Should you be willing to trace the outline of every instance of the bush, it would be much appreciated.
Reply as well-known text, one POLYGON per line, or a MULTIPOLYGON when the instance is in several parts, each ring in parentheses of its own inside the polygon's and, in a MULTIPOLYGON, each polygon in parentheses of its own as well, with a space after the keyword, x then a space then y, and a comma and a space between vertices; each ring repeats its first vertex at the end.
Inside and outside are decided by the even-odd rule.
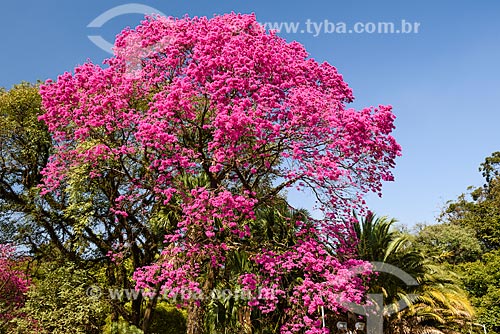
POLYGON ((157 306, 154 312, 153 317, 152 323, 150 329, 150 334, 180 334, 185 333, 187 329, 186 325, 186 321, 187 315, 185 311, 182 311, 175 307, 166 303, 160 302, 157 306))
POLYGON ((41 333, 64 334, 70 333, 75 334, 87 334, 100 333, 106 316, 109 312, 109 305, 104 301, 87 294, 87 289, 91 286, 96 284, 96 280, 88 270, 77 269, 74 265, 69 263, 62 265, 52 264, 45 268, 44 272, 27 293, 27 300, 22 310, 26 315, 27 319, 18 319, 17 333, 29 333, 34 332, 41 333), (33 323, 39 328, 33 328, 33 323))

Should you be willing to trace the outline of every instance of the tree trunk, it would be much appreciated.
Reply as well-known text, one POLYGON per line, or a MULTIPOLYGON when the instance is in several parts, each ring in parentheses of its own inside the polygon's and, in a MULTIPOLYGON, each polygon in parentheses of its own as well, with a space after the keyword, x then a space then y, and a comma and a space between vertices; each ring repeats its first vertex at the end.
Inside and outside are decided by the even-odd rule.
POLYGON ((204 301, 200 301, 200 306, 196 305, 195 300, 191 300, 188 307, 187 328, 187 334, 205 334, 204 322, 205 314, 204 305, 204 301))
POLYGON ((155 310, 158 299, 158 295, 160 290, 160 286, 157 286, 155 293, 148 301, 146 308, 144 312, 142 326, 142 330, 144 334, 148 334, 149 328, 152 318, 154 310, 155 310))
POLYGON ((215 286, 215 276, 214 267, 213 269, 209 263, 207 270, 207 274, 204 283, 202 287, 202 294, 199 299, 193 298, 190 300, 188 308, 187 329, 187 334, 204 334, 206 333, 204 324, 205 320, 207 302, 206 298, 209 298, 213 289, 215 286))
POLYGON ((243 334, 252 334, 251 315, 251 308, 248 306, 242 306, 238 313, 238 318, 241 325, 242 326, 243 334))
POLYGON ((132 324, 139 328, 140 328, 141 322, 141 311, 142 301, 143 299, 141 295, 138 295, 137 298, 132 298, 131 305, 131 310, 132 324))

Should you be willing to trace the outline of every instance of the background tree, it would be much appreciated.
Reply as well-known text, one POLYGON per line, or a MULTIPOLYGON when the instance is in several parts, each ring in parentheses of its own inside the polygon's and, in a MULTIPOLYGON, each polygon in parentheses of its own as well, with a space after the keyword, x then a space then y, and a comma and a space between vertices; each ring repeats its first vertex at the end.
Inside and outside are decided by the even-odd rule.
POLYGON ((10 242, 20 243, 37 248, 41 241, 49 239, 53 236, 54 244, 64 254, 69 253, 58 237, 63 231, 59 224, 61 219, 56 215, 57 210, 46 210, 36 198, 37 186, 42 179, 41 171, 46 164, 50 155, 51 139, 45 125, 38 121, 37 117, 41 114, 41 98, 38 91, 38 86, 27 83, 23 83, 15 86, 9 91, 0 91, 0 224, 3 238, 10 242))
MULTIPOLYGON (((310 301, 309 293, 325 293, 325 307, 335 311, 340 307, 337 294, 342 293, 344 300, 357 301, 363 299, 362 277, 350 277, 335 284, 339 275, 351 275, 347 269, 363 263, 352 258, 344 261, 343 254, 352 254, 350 227, 341 218, 360 205, 363 194, 369 191, 380 193, 382 180, 392 180, 391 168, 401 149, 391 135, 394 117, 390 107, 369 108, 359 111, 344 108, 352 99, 352 93, 333 66, 312 61, 299 43, 288 43, 274 34, 266 33, 253 16, 231 14, 212 18, 178 19, 148 18, 136 29, 123 31, 117 38, 115 56, 108 60, 106 69, 87 63, 40 87, 45 111, 41 118, 47 125, 55 142, 54 154, 45 168, 43 193, 52 198, 66 198, 69 204, 63 211, 66 217, 74 218, 73 232, 91 236, 90 231, 101 230, 112 239, 126 236, 135 268, 143 262, 153 263, 134 273, 139 287, 175 294, 192 291, 208 294, 220 282, 224 264, 252 235, 251 224, 258 208, 272 203, 288 187, 309 188, 315 191, 327 218, 308 224, 298 221, 295 230, 298 240, 294 246, 275 250, 265 249, 250 259, 258 269, 258 274, 242 272, 239 277, 246 288, 253 291, 256 283, 277 295, 261 300, 252 300, 249 305, 265 313, 274 312, 281 298, 304 306, 289 309, 282 330, 319 332, 318 300, 310 301), (162 212, 178 219, 170 231, 164 231, 166 243, 160 258, 155 258, 147 251, 157 245, 149 235, 156 233, 152 223, 162 212), (303 277, 286 290, 276 289, 291 270, 303 277), (192 187, 185 180, 206 177, 209 184, 192 187)), ((205 299, 188 302, 188 334, 203 333, 208 305, 205 299)), ((97 250, 108 248, 96 244, 97 250)))
MULTIPOLYGON (((28 249, 34 260, 51 262, 56 261, 70 261, 82 269, 107 267, 103 289, 108 287, 133 289, 132 273, 138 268, 148 264, 157 256, 167 230, 158 223, 161 215, 160 208, 149 208, 150 222, 146 229, 137 226, 137 217, 130 212, 130 219, 115 221, 115 213, 109 210, 109 201, 113 199, 115 187, 120 187, 123 179, 123 173, 107 173, 107 177, 99 182, 82 183, 85 178, 80 179, 80 175, 86 171, 75 169, 71 185, 65 193, 40 195, 39 184, 43 178, 42 171, 49 162, 49 157, 53 149, 53 141, 45 125, 37 119, 42 114, 40 93, 38 85, 22 83, 7 91, 0 91, 0 236, 4 241, 13 242, 28 249), (122 259, 120 265, 110 260, 109 254, 119 254, 122 259), (144 245, 137 248, 135 242, 140 242, 144 245)), ((139 327, 148 324, 154 301, 144 302, 141 297, 132 302, 132 307, 124 308, 125 301, 112 301, 115 305, 112 309, 114 319, 123 318, 139 327)))
POLYGON ((472 262, 479 258, 483 252, 480 241, 476 237, 476 233, 470 226, 461 226, 457 224, 445 223, 433 225, 421 226, 416 234, 415 245, 427 255, 431 257, 438 257, 441 261, 453 264, 465 262, 472 262))
POLYGON ((459 196, 457 200, 449 202, 440 217, 441 225, 437 225, 436 229, 451 228, 456 231, 456 236, 460 237, 461 247, 467 247, 470 252, 466 257, 460 256, 447 258, 447 263, 454 264, 453 268, 462 275, 465 287, 471 296, 472 300, 478 311, 478 321, 487 325, 488 331, 492 333, 500 333, 500 311, 498 307, 500 279, 498 275, 500 271, 499 253, 500 245, 500 179, 499 175, 500 165, 500 152, 494 152, 491 156, 487 157, 479 169, 485 178, 485 184, 481 187, 470 187, 468 193, 459 196), (478 241, 481 251, 477 253, 477 246, 474 239, 478 241), (466 241, 460 236, 467 236, 466 241), (470 246, 474 244, 472 253, 470 246))

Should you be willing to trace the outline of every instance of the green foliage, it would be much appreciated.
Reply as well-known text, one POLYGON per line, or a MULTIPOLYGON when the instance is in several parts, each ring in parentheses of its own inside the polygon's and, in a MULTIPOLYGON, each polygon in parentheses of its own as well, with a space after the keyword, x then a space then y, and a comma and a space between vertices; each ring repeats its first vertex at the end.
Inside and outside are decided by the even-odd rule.
POLYGON ((456 224, 446 223, 442 224, 432 225, 421 227, 415 239, 415 243, 427 256, 438 257, 441 261, 445 261, 453 264, 465 262, 474 261, 479 258, 482 252, 481 244, 475 235, 475 231, 470 226, 460 226, 456 224))
MULTIPOLYGON (((152 318, 152 322, 148 330, 148 334, 182 334, 186 332, 186 321, 187 315, 186 311, 164 302, 159 302, 156 307, 152 318)), ((102 334, 141 334, 144 332, 121 317, 119 317, 117 321, 111 321, 111 316, 107 316, 106 323, 102 329, 102 334)), ((130 305, 126 305, 126 307, 130 307, 130 305)))
POLYGON ((160 301, 155 309, 152 322, 149 331, 152 334, 182 334, 186 332, 186 324, 187 314, 185 310, 180 310, 174 306, 168 304, 160 301))
POLYGON ((39 333, 64 334, 68 333, 83 334, 101 333, 100 329, 109 311, 109 306, 105 301, 87 294, 88 288, 93 285, 99 285, 99 283, 89 270, 79 269, 70 263, 59 264, 55 263, 44 266, 41 274, 32 286, 27 296, 27 301, 22 311, 27 315, 27 320, 19 320, 18 333, 30 333, 34 331, 33 323, 35 323, 39 333))
POLYGON ((102 330, 102 334, 143 334, 143 331, 135 326, 126 321, 122 318, 120 317, 118 321, 112 322, 111 322, 109 317, 105 325, 102 330))
POLYGON ((494 179, 498 178, 500 171, 500 152, 494 152, 491 156, 487 157, 483 163, 481 165, 479 169, 482 172, 483 178, 484 176, 487 183, 486 186, 488 186, 494 179))
POLYGON ((489 329, 496 333, 500 333, 500 250, 496 250, 485 254, 478 260, 474 262, 464 263, 457 266, 457 270, 462 274, 463 280, 465 287, 471 296, 471 299, 477 309, 479 322, 487 325, 489 329))
POLYGON ((461 227, 465 227, 475 231, 475 236, 480 242, 483 249, 487 251, 500 248, 500 197, 496 194, 500 188, 495 184, 494 192, 495 197, 491 199, 489 190, 482 188, 478 188, 471 192, 471 196, 461 195, 457 201, 449 203, 448 207, 441 217, 441 221, 447 223, 455 224, 461 227))

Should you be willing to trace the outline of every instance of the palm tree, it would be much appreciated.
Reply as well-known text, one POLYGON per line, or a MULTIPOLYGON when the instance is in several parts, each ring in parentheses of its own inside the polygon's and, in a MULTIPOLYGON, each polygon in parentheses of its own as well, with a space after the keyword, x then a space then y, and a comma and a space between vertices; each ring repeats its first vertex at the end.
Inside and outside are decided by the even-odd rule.
POLYGON ((354 224, 354 230, 358 239, 357 248, 358 255, 363 259, 369 261, 384 261, 386 250, 388 250, 391 244, 397 238, 397 232, 392 229, 393 225, 397 222, 395 219, 390 219, 386 217, 377 217, 370 212, 369 212, 365 218, 360 220, 356 217, 357 223, 354 224))
MULTIPOLYGON (((291 208, 284 199, 278 198, 272 203, 258 207, 256 211, 256 219, 247 221, 252 232, 252 238, 242 240, 240 247, 230 250, 227 255, 224 268, 220 270, 220 282, 216 289, 221 290, 239 291, 240 287, 237 278, 244 273, 258 272, 258 267, 249 259, 257 254, 251 253, 251 249, 259 249, 256 244, 262 249, 271 249, 282 250, 292 246, 297 242, 296 231, 296 222, 300 220, 306 222, 310 215, 306 210, 291 208)), ((276 308, 281 311, 270 314, 263 314, 257 309, 252 310, 248 305, 248 300, 229 297, 227 298, 216 298, 210 302, 210 327, 206 332, 219 334, 226 333, 260 333, 264 334, 277 332, 283 320, 284 306, 280 304, 276 308)))
POLYGON ((386 305, 384 309, 384 333, 414 334, 451 334, 460 333, 460 329, 465 327, 465 324, 471 321, 474 315, 474 310, 467 298, 466 294, 460 287, 459 277, 443 266, 438 264, 431 258, 427 258, 414 247, 411 236, 394 230, 393 226, 396 220, 385 217, 377 217, 370 213, 364 218, 359 220, 354 227, 358 239, 357 250, 358 254, 362 259, 387 263, 395 266, 412 276, 419 284, 414 286, 408 286, 397 277, 381 272, 370 284, 370 293, 379 293, 383 294, 386 305), (407 307, 399 311, 399 301, 403 301, 407 307))

